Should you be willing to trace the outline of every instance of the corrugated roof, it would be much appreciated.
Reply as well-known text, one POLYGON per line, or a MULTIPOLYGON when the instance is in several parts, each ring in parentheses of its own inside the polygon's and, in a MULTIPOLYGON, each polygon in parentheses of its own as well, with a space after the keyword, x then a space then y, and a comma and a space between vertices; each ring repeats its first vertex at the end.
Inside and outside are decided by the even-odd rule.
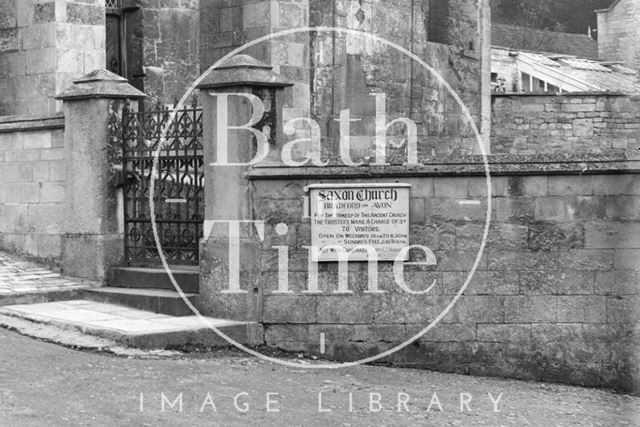
POLYGON ((597 59, 598 55, 598 49, 597 42, 585 34, 577 34, 548 31, 527 27, 502 24, 492 24, 492 29, 491 34, 493 46, 502 47, 515 50, 523 50, 535 52, 556 53, 572 55, 584 58, 593 59, 597 59))
MULTIPOLYGON (((640 93, 640 74, 617 63, 600 62, 586 59, 571 57, 559 57, 555 55, 544 55, 539 53, 519 52, 517 58, 526 63, 533 72, 537 71, 541 74, 533 76, 545 81, 545 76, 552 76, 559 81, 566 81, 567 85, 573 87, 579 87, 581 91, 615 92, 620 93, 640 93)), ((571 91, 568 87, 562 90, 571 91)))

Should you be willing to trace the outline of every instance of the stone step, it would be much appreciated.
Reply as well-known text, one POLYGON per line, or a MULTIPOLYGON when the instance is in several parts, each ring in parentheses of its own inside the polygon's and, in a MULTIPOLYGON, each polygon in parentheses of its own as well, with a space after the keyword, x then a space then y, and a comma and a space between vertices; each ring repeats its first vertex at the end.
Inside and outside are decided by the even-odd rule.
MULTIPOLYGON (((119 267, 110 268, 108 282, 109 287, 138 288, 166 289, 175 291, 175 288, 167 272, 162 268, 119 267)), ((180 266, 178 267, 170 267, 173 275, 177 283, 184 293, 199 293, 199 271, 197 267, 180 266)))
MULTIPOLYGON (((142 310, 174 316, 188 316, 194 314, 177 292, 166 289, 160 289, 146 288, 142 289, 134 288, 102 287, 81 290, 80 293, 83 299, 97 302, 110 303, 142 310)), ((189 293, 185 293, 186 298, 194 305, 197 294, 189 293)))
MULTIPOLYGON (((263 330, 261 324, 210 318, 201 318, 194 316, 169 316, 117 305, 84 300, 72 300, 38 304, 16 305, 0 307, 0 325, 15 329, 26 335, 36 336, 41 335, 49 341, 69 345, 69 338, 54 331, 50 332, 43 331, 40 326, 45 325, 54 327, 60 330, 86 334, 115 342, 127 348, 152 349, 174 349, 183 346, 207 346, 228 347, 232 345, 210 328, 210 325, 237 342, 251 346, 263 344, 263 330), (33 328, 23 322, 17 326, 10 318, 20 319, 33 323, 33 328)), ((78 345, 86 340, 78 341, 78 337, 72 337, 71 345, 78 345)), ((113 344, 100 342, 89 344, 104 347, 113 344)))

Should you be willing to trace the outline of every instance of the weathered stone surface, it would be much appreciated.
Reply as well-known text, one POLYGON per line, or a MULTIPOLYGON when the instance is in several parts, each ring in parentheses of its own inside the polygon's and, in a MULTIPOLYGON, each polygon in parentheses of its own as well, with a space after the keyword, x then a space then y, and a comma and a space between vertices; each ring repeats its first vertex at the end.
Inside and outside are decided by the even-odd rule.
POLYGON ((532 325, 528 324, 477 324, 477 340, 481 342, 494 342, 498 343, 519 342, 525 342, 530 340, 531 336, 531 329, 532 325))
POLYGON ((619 270, 603 272, 596 272, 595 279, 595 291, 597 294, 612 295, 632 295, 640 293, 640 283, 638 279, 638 272, 635 268, 634 270, 619 270))
POLYGON ((585 248, 592 249, 615 248, 640 248, 640 223, 635 223, 602 221, 604 222, 589 222, 585 224, 585 248))
POLYGON ((640 298, 636 295, 627 295, 623 296, 617 296, 607 297, 606 302, 607 323, 637 323, 640 318, 640 311, 638 307, 640 307, 640 298))
POLYGON ((550 296, 506 296, 504 299, 504 321, 507 323, 552 323, 557 320, 556 307, 556 297, 550 296))
POLYGON ((15 27, 17 23, 16 16, 15 0, 0 0, 0 29, 11 28, 15 27))
POLYGON ((520 273, 520 293, 527 295, 594 295, 594 273, 590 271, 575 271, 563 269, 559 271, 529 271, 520 273))
MULTIPOLYGON (((481 271, 477 271, 474 275, 465 291, 465 295, 503 295, 518 294, 519 289, 518 282, 518 276, 507 272, 481 271)), ((459 291, 468 276, 468 272, 444 272, 443 275, 444 294, 454 294, 459 291)))
POLYGON ((613 267, 613 250, 607 250, 585 249, 583 250, 572 250, 560 251, 559 256, 559 264, 564 268, 574 270, 611 270, 613 267))
MULTIPOLYGON (((318 310, 319 310, 317 297, 313 296, 306 296, 268 295, 264 297, 263 319, 264 323, 298 323, 303 324, 316 323, 318 310)), ((337 322, 327 322, 331 324, 337 322)))
POLYGON ((604 323, 606 320, 606 298, 603 296, 573 296, 558 296, 557 301, 557 321, 563 323, 571 323, 575 322, 586 323, 604 323))
POLYGON ((0 53, 4 53, 8 52, 17 51, 20 47, 21 42, 20 35, 17 29, 13 28, 9 29, 0 29, 0 53))
MULTIPOLYGON (((639 118, 635 113, 638 108, 638 101, 628 97, 604 94, 588 98, 572 95, 561 97, 540 96, 494 95, 492 106, 492 153, 528 154, 545 153, 610 153, 630 151, 640 142, 640 131, 639 118)), ((568 192, 574 185, 564 178, 554 178, 550 183, 549 190, 550 194, 559 194, 568 192)), ((579 191, 573 194, 589 195, 590 191, 589 178, 574 188, 579 191)))
POLYGON ((557 252, 553 251, 504 251, 499 250, 495 251, 490 251, 488 255, 488 270, 508 270, 512 271, 523 270, 537 270, 541 271, 548 270, 553 270, 557 268, 558 262, 557 252))

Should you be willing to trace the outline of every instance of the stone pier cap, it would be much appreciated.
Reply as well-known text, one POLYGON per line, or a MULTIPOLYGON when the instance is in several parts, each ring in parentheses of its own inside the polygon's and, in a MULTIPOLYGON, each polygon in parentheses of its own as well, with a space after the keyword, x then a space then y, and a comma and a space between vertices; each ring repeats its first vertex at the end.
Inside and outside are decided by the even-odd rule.
POLYGON ((258 60, 249 55, 242 54, 231 57, 219 66, 209 71, 204 77, 198 86, 198 89, 213 89, 226 87, 243 86, 278 87, 289 87, 294 85, 282 75, 274 71, 272 66, 258 60))
POLYGON ((112 99, 117 98, 134 99, 138 99, 146 97, 144 93, 132 86, 127 79, 107 70, 99 69, 91 72, 75 80, 71 86, 61 93, 56 96, 56 99, 65 101, 74 100, 96 98, 108 98, 112 99))

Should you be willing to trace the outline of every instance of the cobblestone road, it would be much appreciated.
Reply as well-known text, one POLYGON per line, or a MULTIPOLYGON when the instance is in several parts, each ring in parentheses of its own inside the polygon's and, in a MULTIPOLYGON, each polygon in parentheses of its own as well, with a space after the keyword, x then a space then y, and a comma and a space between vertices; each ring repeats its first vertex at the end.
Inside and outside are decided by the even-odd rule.
POLYGON ((2 426, 221 426, 370 426, 622 426, 639 425, 640 398, 601 390, 576 387, 368 366, 328 371, 315 371, 287 368, 240 355, 223 354, 218 357, 156 360, 128 359, 75 351, 28 338, 0 329, 0 422, 2 426))
POLYGON ((4 296, 11 296, 24 294, 43 293, 76 289, 87 286, 79 282, 63 278, 60 274, 42 267, 40 265, 0 252, 0 299, 4 296))

